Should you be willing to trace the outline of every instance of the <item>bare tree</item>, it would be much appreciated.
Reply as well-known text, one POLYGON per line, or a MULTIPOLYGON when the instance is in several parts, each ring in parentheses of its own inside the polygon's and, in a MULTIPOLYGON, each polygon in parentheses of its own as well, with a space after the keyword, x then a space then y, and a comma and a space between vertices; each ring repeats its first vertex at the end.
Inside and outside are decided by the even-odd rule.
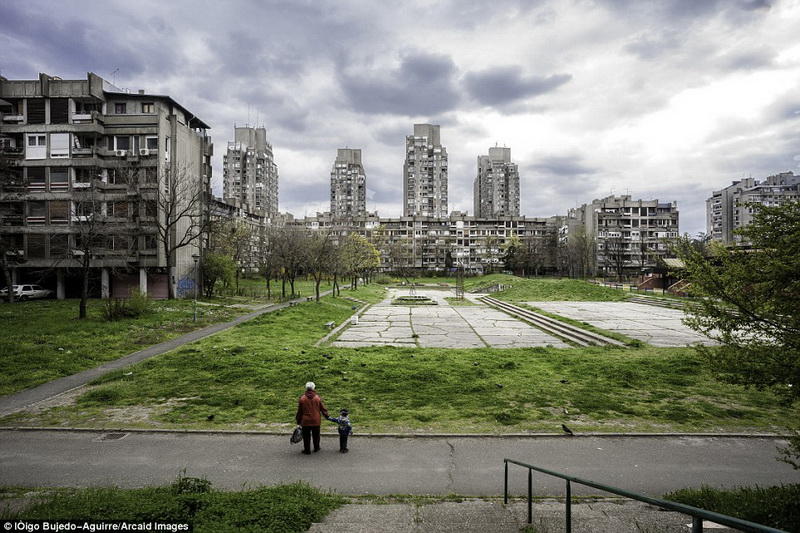
POLYGON ((320 230, 312 233, 306 240, 306 263, 307 271, 313 276, 315 283, 315 298, 318 303, 321 295, 319 289, 323 274, 328 272, 332 257, 335 251, 330 232, 325 230, 320 230))
POLYGON ((279 278, 281 269, 279 252, 279 234, 276 228, 270 227, 262 230, 259 241, 258 260, 259 271, 265 280, 267 292, 267 298, 271 300, 271 282, 279 278))
POLYGON ((155 201, 156 216, 155 223, 164 253, 168 273, 169 299, 175 299, 175 289, 173 269, 176 251, 199 241, 208 228, 209 219, 204 212, 203 206, 205 199, 206 191, 199 176, 191 173, 183 166, 175 170, 167 169, 157 190, 155 201))
POLYGON ((622 283, 626 257, 626 244, 624 240, 621 236, 615 236, 613 237, 608 237, 603 240, 603 254, 606 267, 610 267, 616 276, 618 281, 622 283))
POLYGON ((108 247, 108 220, 105 202, 101 200, 101 195, 98 189, 98 180, 94 179, 87 188, 79 189, 73 192, 73 199, 70 214, 75 243, 72 249, 72 255, 78 260, 78 267, 81 277, 81 285, 79 311, 79 318, 84 320, 87 316, 87 307, 89 295, 89 282, 93 259, 108 247))

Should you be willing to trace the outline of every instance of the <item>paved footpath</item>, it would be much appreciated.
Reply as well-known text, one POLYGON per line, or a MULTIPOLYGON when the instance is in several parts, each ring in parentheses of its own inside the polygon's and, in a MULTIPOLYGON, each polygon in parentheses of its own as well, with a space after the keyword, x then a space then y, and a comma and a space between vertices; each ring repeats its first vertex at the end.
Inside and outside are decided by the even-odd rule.
MULTIPOLYGON (((707 484, 717 486, 800 482, 800 473, 775 460, 776 446, 785 442, 771 438, 707 437, 466 437, 405 438, 353 436, 350 454, 339 454, 336 436, 323 436, 322 452, 304 457, 299 445, 289 445, 288 436, 236 433, 127 432, 120 440, 106 440, 104 433, 96 431, 0 430, 0 479, 5 486, 90 486, 113 485, 131 487, 170 483, 185 469, 186 475, 207 477, 217 487, 231 489, 304 480, 315 486, 333 489, 345 494, 416 494, 485 496, 503 494, 503 458, 511 458, 614 486, 657 496, 677 488, 707 484)), ((535 474, 534 484, 537 495, 559 495, 563 490, 563 481, 535 474)), ((512 467, 509 482, 514 494, 525 493, 526 470, 512 467)), ((575 494, 598 494, 597 490, 574 488, 575 494)))
MULTIPOLYGON (((282 303, 270 305, 236 318, 228 322, 214 324, 204 328, 200 329, 108 362, 96 367, 9 395, 0 397, 0 417, 6 416, 27 407, 58 395, 86 384, 93 380, 114 370, 128 366, 157 355, 165 353, 183 345, 199 340, 235 326, 264 314, 276 311, 296 303, 305 302, 307 297, 302 297, 282 303)), ((321 292, 321 296, 325 296, 332 291, 321 292)))

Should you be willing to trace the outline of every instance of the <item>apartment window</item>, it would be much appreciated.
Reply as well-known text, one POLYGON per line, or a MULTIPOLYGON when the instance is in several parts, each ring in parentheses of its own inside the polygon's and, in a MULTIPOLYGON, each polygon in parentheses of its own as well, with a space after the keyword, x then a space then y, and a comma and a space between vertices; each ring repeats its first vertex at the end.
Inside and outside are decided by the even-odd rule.
POLYGON ((50 136, 50 156, 53 158, 68 158, 70 154, 69 148, 70 146, 70 133, 52 133, 50 136))
POLYGON ((77 186, 77 184, 89 184, 98 177, 98 169, 95 167, 75 167, 75 178, 74 182, 77 186))
POLYGON ((144 235, 144 249, 149 250, 156 250, 158 247, 158 238, 154 235, 144 235))
POLYGON ((68 242, 68 235, 64 234, 54 234, 50 236, 50 258, 63 258, 67 256, 69 248, 68 242))
POLYGON ((157 215, 157 205, 155 200, 147 200, 144 202, 145 210, 145 217, 155 218, 157 215))
POLYGON ((157 168, 153 167, 143 168, 144 178, 144 183, 149 184, 156 184, 158 180, 157 179, 157 168))
POLYGON ((69 201, 49 201, 49 215, 51 224, 67 224, 69 221, 69 201))
POLYGON ((127 251, 130 249, 131 241, 130 237, 126 235, 114 235, 111 239, 110 248, 117 251, 127 251))
POLYGON ((31 191, 43 191, 46 189, 45 168, 43 167, 30 167, 26 169, 27 171, 27 188, 31 191))
POLYGON ((28 224, 44 224, 46 220, 47 206, 45 201, 28 201, 28 215, 27 220, 28 224))
POLYGON ((75 114, 85 115, 90 114, 94 111, 98 111, 98 107, 97 103, 93 102, 75 101, 75 114))
POLYGON ((27 100, 27 120, 28 124, 45 124, 45 104, 44 99, 40 98, 27 100))
POLYGON ((117 150, 126 150, 126 151, 131 149, 131 140, 130 136, 114 136, 114 149, 117 150))
POLYGON ((39 258, 45 258, 45 250, 47 235, 43 234, 27 234, 27 257, 32 259, 39 258))
POLYGON ((116 103, 114 104, 115 114, 126 114, 127 112, 127 107, 126 103, 116 103))
POLYGON ((154 136, 149 136, 147 137, 146 138, 146 148, 149 150, 154 150, 154 151, 158 149, 158 137, 154 136))
POLYGON ((68 98, 50 98, 50 124, 68 124, 68 98))
POLYGON ((64 190, 69 187, 69 169, 65 167, 58 168, 50 168, 50 187, 51 191, 64 190))
POLYGON ((141 112, 146 114, 150 114, 154 113, 154 103, 150 102, 143 102, 141 105, 141 112))
POLYGON ((46 159, 46 135, 42 134, 31 134, 27 136, 27 140, 26 159, 46 159))
POLYGON ((114 217, 121 218, 127 218, 129 214, 129 205, 127 201, 114 201, 110 203, 111 209, 109 214, 114 217))

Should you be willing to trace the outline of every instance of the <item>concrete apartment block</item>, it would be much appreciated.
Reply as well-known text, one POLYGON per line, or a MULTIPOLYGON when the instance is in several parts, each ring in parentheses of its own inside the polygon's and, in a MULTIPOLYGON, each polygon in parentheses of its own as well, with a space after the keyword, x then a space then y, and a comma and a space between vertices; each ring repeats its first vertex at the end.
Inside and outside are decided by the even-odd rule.
POLYGON ((658 259, 668 256, 668 240, 679 236, 679 215, 676 201, 664 203, 657 200, 633 200, 630 195, 604 197, 570 210, 565 224, 561 229, 561 238, 566 241, 577 239, 582 231, 589 239, 594 241, 595 250, 593 270, 603 275, 614 276, 617 272, 617 266, 621 263, 626 274, 641 274, 641 270, 649 270, 657 267, 658 259))
MULTIPOLYGON (((320 213, 316 215, 287 221, 287 225, 306 228, 311 231, 328 230, 338 239, 353 232, 365 237, 380 250, 382 258, 382 269, 389 270, 393 269, 391 250, 400 245, 405 265, 423 271, 440 271, 460 266, 469 272, 478 273, 502 270, 504 249, 509 240, 515 237, 521 240, 536 239, 543 240, 557 231, 556 218, 507 217, 483 218, 469 216, 461 212, 454 212, 448 217, 418 217, 382 218, 373 213, 345 220, 334 219, 331 213, 320 213)), ((548 268, 555 267, 549 263, 548 268)))
POLYGON ((511 161, 511 149, 504 147, 490 147, 487 155, 482 155, 477 157, 477 174, 473 184, 474 192, 474 213, 476 217, 491 218, 501 216, 519 216, 520 188, 518 166, 511 161))
POLYGON ((331 183, 331 213, 335 219, 347 219, 366 215, 366 179, 361 157, 361 149, 337 149, 337 156, 333 164, 330 175, 331 183))
POLYGON ((448 158, 446 148, 441 145, 440 136, 440 126, 428 124, 414 124, 414 134, 406 137, 406 154, 403 171, 403 216, 421 216, 441 218, 447 217, 448 211, 448 158))
POLYGON ((278 212, 278 169, 275 163, 271 144, 267 141, 265 128, 244 127, 234 127, 234 141, 228 142, 226 153, 223 157, 223 197, 226 202, 239 206, 252 213, 263 213, 267 216, 275 216, 278 212))
POLYGON ((790 202, 800 201, 800 175, 796 175, 792 172, 786 172, 767 177, 761 182, 751 178, 733 181, 731 185, 715 192, 706 200, 707 235, 712 239, 727 244, 744 244, 741 237, 735 234, 735 230, 748 225, 752 222, 753 208, 747 204, 755 203, 767 206, 778 206, 790 202))
MULTIPOLYGON (((78 296, 80 291, 76 278, 81 253, 79 243, 82 228, 93 216, 102 219, 104 239, 95 248, 91 263, 94 295, 125 297, 135 287, 155 297, 166 297, 169 282, 180 288, 190 286, 195 276, 193 255, 199 254, 200 239, 176 252, 172 258, 173 272, 167 272, 165 252, 158 239, 156 221, 166 216, 158 207, 157 195, 172 179, 209 197, 213 146, 207 134, 209 126, 169 96, 123 91, 90 72, 85 80, 64 80, 41 73, 36 80, 10 80, 0 77, 0 156, 8 163, 11 179, 0 184, 0 236, 12 262, 11 283, 32 282, 54 289, 59 298, 78 296), (87 190, 93 195, 92 206, 98 206, 100 211, 84 212, 87 190)), ((176 235, 193 226, 186 217, 175 229, 176 235)), ((201 206, 191 215, 200 219, 208 215, 201 206)))

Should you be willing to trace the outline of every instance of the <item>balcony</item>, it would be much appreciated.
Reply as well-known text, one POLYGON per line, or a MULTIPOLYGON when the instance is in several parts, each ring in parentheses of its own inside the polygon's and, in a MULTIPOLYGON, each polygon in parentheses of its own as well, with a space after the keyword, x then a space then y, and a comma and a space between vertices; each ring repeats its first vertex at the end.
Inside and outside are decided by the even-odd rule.
POLYGON ((24 116, 21 114, 2 114, 2 124, 9 124, 16 125, 24 123, 24 116))

